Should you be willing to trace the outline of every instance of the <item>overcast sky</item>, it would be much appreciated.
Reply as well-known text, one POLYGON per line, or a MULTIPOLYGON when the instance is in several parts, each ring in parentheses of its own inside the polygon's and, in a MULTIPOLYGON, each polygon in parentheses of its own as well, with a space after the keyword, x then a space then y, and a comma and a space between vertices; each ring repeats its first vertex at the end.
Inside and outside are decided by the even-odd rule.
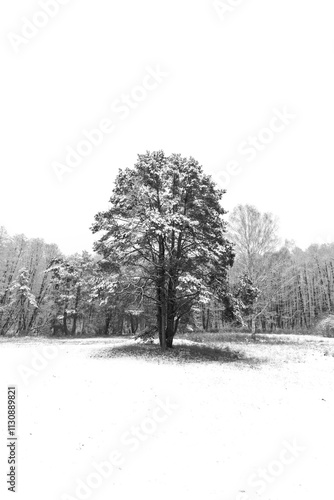
POLYGON ((281 238, 293 239, 303 249, 312 242, 334 241, 333 212, 333 118, 334 114, 333 41, 333 0, 227 0, 215 6, 213 0, 68 0, 51 1, 17 0, 13 2, 0 2, 1 42, 1 167, 0 222, 11 234, 20 233, 54 242, 66 253, 90 249, 94 238, 89 229, 96 212, 107 208, 117 169, 134 165, 138 153, 162 149, 168 154, 177 153, 196 158, 226 191, 223 206, 230 211, 238 204, 254 204, 260 211, 271 211, 279 217, 281 238), (96 144, 87 143, 86 135, 98 127, 104 131, 89 136, 96 144))

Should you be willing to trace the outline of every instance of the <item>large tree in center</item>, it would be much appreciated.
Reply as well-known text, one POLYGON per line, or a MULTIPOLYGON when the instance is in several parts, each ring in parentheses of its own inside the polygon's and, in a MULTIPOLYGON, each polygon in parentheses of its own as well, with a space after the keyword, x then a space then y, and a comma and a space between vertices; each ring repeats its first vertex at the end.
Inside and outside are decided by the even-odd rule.
POLYGON ((184 158, 178 155, 165 156, 163 150, 138 156, 138 160, 134 167, 119 171, 108 210, 97 214, 91 230, 95 233, 101 232, 100 238, 95 244, 95 250, 121 270, 128 269, 140 295, 151 298, 155 303, 157 314, 157 324, 161 348, 172 347, 174 337, 180 320, 196 304, 210 300, 214 296, 222 296, 226 291, 227 270, 233 263, 234 256, 232 245, 225 237, 225 223, 223 219, 225 212, 220 203, 224 191, 219 190, 209 176, 205 174, 199 163, 192 158, 184 158))

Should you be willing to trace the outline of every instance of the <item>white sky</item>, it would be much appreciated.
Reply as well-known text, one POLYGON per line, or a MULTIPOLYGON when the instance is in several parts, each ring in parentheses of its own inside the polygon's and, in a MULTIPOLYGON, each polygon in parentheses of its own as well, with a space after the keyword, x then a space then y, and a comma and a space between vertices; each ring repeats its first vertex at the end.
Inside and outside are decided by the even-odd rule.
POLYGON ((334 0, 244 0, 221 20, 213 7, 213 0, 93 0, 70 0, 45 27, 38 30, 36 36, 16 53, 7 37, 8 33, 21 34, 23 16, 31 20, 41 8, 37 0, 18 0, 0 3, 1 37, 1 160, 0 223, 11 233, 24 233, 29 237, 40 237, 57 244, 66 253, 90 249, 94 238, 89 229, 95 213, 107 208, 117 169, 134 165, 138 153, 160 149, 195 157, 208 173, 219 175, 230 160, 239 160, 241 172, 231 179, 223 205, 230 211, 236 204, 254 204, 262 211, 271 211, 279 217, 282 237, 295 240, 302 248, 313 242, 328 242, 334 239, 332 220, 333 190, 333 118, 334 114, 333 41, 334 0), (74 170, 59 182, 51 165, 53 161, 64 162, 67 146, 75 147, 83 139, 82 130, 95 128, 103 118, 118 118, 110 110, 111 103, 140 84, 147 73, 146 67, 158 67, 170 75, 124 120, 117 119, 115 130, 74 170), (237 152, 238 145, 268 125, 274 115, 273 110, 285 107, 297 117, 251 162, 237 152))

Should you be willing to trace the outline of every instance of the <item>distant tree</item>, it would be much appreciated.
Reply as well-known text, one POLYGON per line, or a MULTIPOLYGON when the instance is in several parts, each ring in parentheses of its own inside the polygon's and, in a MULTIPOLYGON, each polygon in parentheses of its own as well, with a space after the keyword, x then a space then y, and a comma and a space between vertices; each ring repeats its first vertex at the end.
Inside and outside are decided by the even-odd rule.
POLYGON ((260 291, 258 287, 254 286, 253 282, 247 274, 245 274, 240 277, 235 290, 235 296, 241 301, 243 306, 244 314, 247 315, 251 314, 254 304, 260 295, 260 291))
POLYGON ((173 341, 180 319, 187 314, 196 303, 209 301, 213 294, 222 295, 226 288, 227 270, 233 263, 234 256, 231 243, 225 237, 226 228, 223 219, 225 212, 220 203, 223 194, 203 171, 201 166, 192 158, 187 159, 175 154, 167 156, 161 151, 139 155, 138 160, 134 167, 119 171, 108 210, 97 214, 92 229, 94 233, 103 233, 95 245, 95 250, 109 260, 130 271, 135 288, 142 291, 142 296, 154 302, 157 312, 157 325, 161 347, 172 347, 173 341))
POLYGON ((9 236, 4 228, 0 228, 0 335, 13 334, 25 334, 39 331, 41 326, 47 323, 47 314, 45 308, 45 299, 48 289, 49 281, 44 272, 49 263, 55 256, 60 254, 56 245, 50 245, 39 239, 29 239, 22 235, 9 236), (14 290, 18 291, 17 285, 23 278, 22 272, 23 268, 26 272, 25 277, 26 281, 25 286, 28 287, 31 293, 35 297, 37 308, 29 300, 25 301, 24 315, 21 307, 21 322, 17 331, 18 324, 16 323, 18 302, 13 301, 13 296, 14 290))
POLYGON ((236 256, 236 260, 235 267, 237 274, 247 274, 251 280, 255 283, 261 274, 262 267, 261 262, 262 257, 267 253, 275 251, 279 241, 277 234, 278 226, 276 218, 270 213, 260 213, 254 206, 248 205, 238 205, 232 212, 229 218, 228 229, 228 235, 235 246, 236 256))
MULTIPOLYGON (((242 303, 243 317, 250 322, 253 335, 255 336, 256 320, 269 306, 273 298, 272 292, 267 285, 268 266, 263 264, 268 262, 268 256, 272 255, 276 250, 279 240, 277 236, 277 231, 278 227, 276 218, 270 213, 260 213, 254 206, 248 205, 238 205, 232 212, 229 218, 228 231, 229 237, 234 244, 236 253, 235 266, 231 273, 231 281, 232 285, 242 303), (240 281, 240 276, 244 277, 240 281)), ((274 264, 274 258, 270 260, 274 264)))
POLYGON ((35 295, 31 292, 29 271, 24 268, 19 271, 17 278, 11 283, 9 290, 9 302, 6 308, 8 312, 7 319, 7 328, 13 328, 16 335, 22 335, 27 334, 29 316, 32 307, 34 309, 38 307, 36 301, 35 295))
POLYGON ((104 318, 104 323, 100 328, 100 332, 104 335, 108 335, 110 330, 114 333, 123 333, 125 320, 130 319, 131 331, 133 334, 139 326, 138 316, 141 314, 141 294, 138 295, 130 274, 126 269, 122 269, 105 260, 101 260, 96 264, 94 274, 92 277, 89 295, 89 303, 93 305, 98 312, 100 317, 104 318))
POLYGON ((54 304, 53 317, 51 321, 53 328, 61 322, 62 326, 62 330, 65 335, 77 335, 78 319, 83 325, 85 316, 89 314, 89 309, 90 301, 98 272, 98 267, 95 259, 87 252, 83 252, 82 255, 75 254, 69 257, 58 257, 52 260, 46 272, 51 278, 49 297, 54 304))

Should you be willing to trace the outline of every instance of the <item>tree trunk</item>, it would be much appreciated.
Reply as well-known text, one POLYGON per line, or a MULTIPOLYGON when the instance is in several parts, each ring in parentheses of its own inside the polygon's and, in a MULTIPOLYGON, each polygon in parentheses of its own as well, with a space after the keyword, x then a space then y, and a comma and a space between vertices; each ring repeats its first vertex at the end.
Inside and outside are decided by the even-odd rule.
POLYGON ((157 303, 158 311, 157 315, 159 331, 159 338, 160 344, 162 351, 166 351, 166 328, 167 324, 166 317, 167 312, 166 301, 165 278, 165 252, 164 243, 162 238, 160 235, 159 242, 159 266, 157 282, 157 303))
POLYGON ((164 293, 162 293, 162 298, 161 296, 162 301, 161 308, 161 339, 160 343, 162 351, 165 351, 167 346, 166 339, 166 306, 164 293))
POLYGON ((81 292, 80 285, 77 289, 76 297, 75 302, 73 318, 72 329, 72 336, 75 336, 76 332, 77 321, 78 313, 77 311, 79 303, 80 297, 80 290, 81 292))
POLYGON ((109 327, 112 315, 112 313, 111 312, 107 312, 105 320, 104 331, 104 335, 107 336, 108 336, 109 327))
POLYGON ((256 338, 256 316, 253 316, 251 319, 251 333, 252 333, 251 337, 254 341, 256 338))
POLYGON ((68 336, 69 334, 69 333, 67 325, 67 311, 65 307, 63 315, 63 330, 65 335, 68 336))
POLYGON ((176 306, 175 308, 176 300, 176 292, 175 287, 176 283, 175 276, 171 275, 169 279, 168 287, 167 308, 167 319, 166 340, 166 344, 167 348, 173 348, 173 341, 176 331, 175 326, 176 306))

